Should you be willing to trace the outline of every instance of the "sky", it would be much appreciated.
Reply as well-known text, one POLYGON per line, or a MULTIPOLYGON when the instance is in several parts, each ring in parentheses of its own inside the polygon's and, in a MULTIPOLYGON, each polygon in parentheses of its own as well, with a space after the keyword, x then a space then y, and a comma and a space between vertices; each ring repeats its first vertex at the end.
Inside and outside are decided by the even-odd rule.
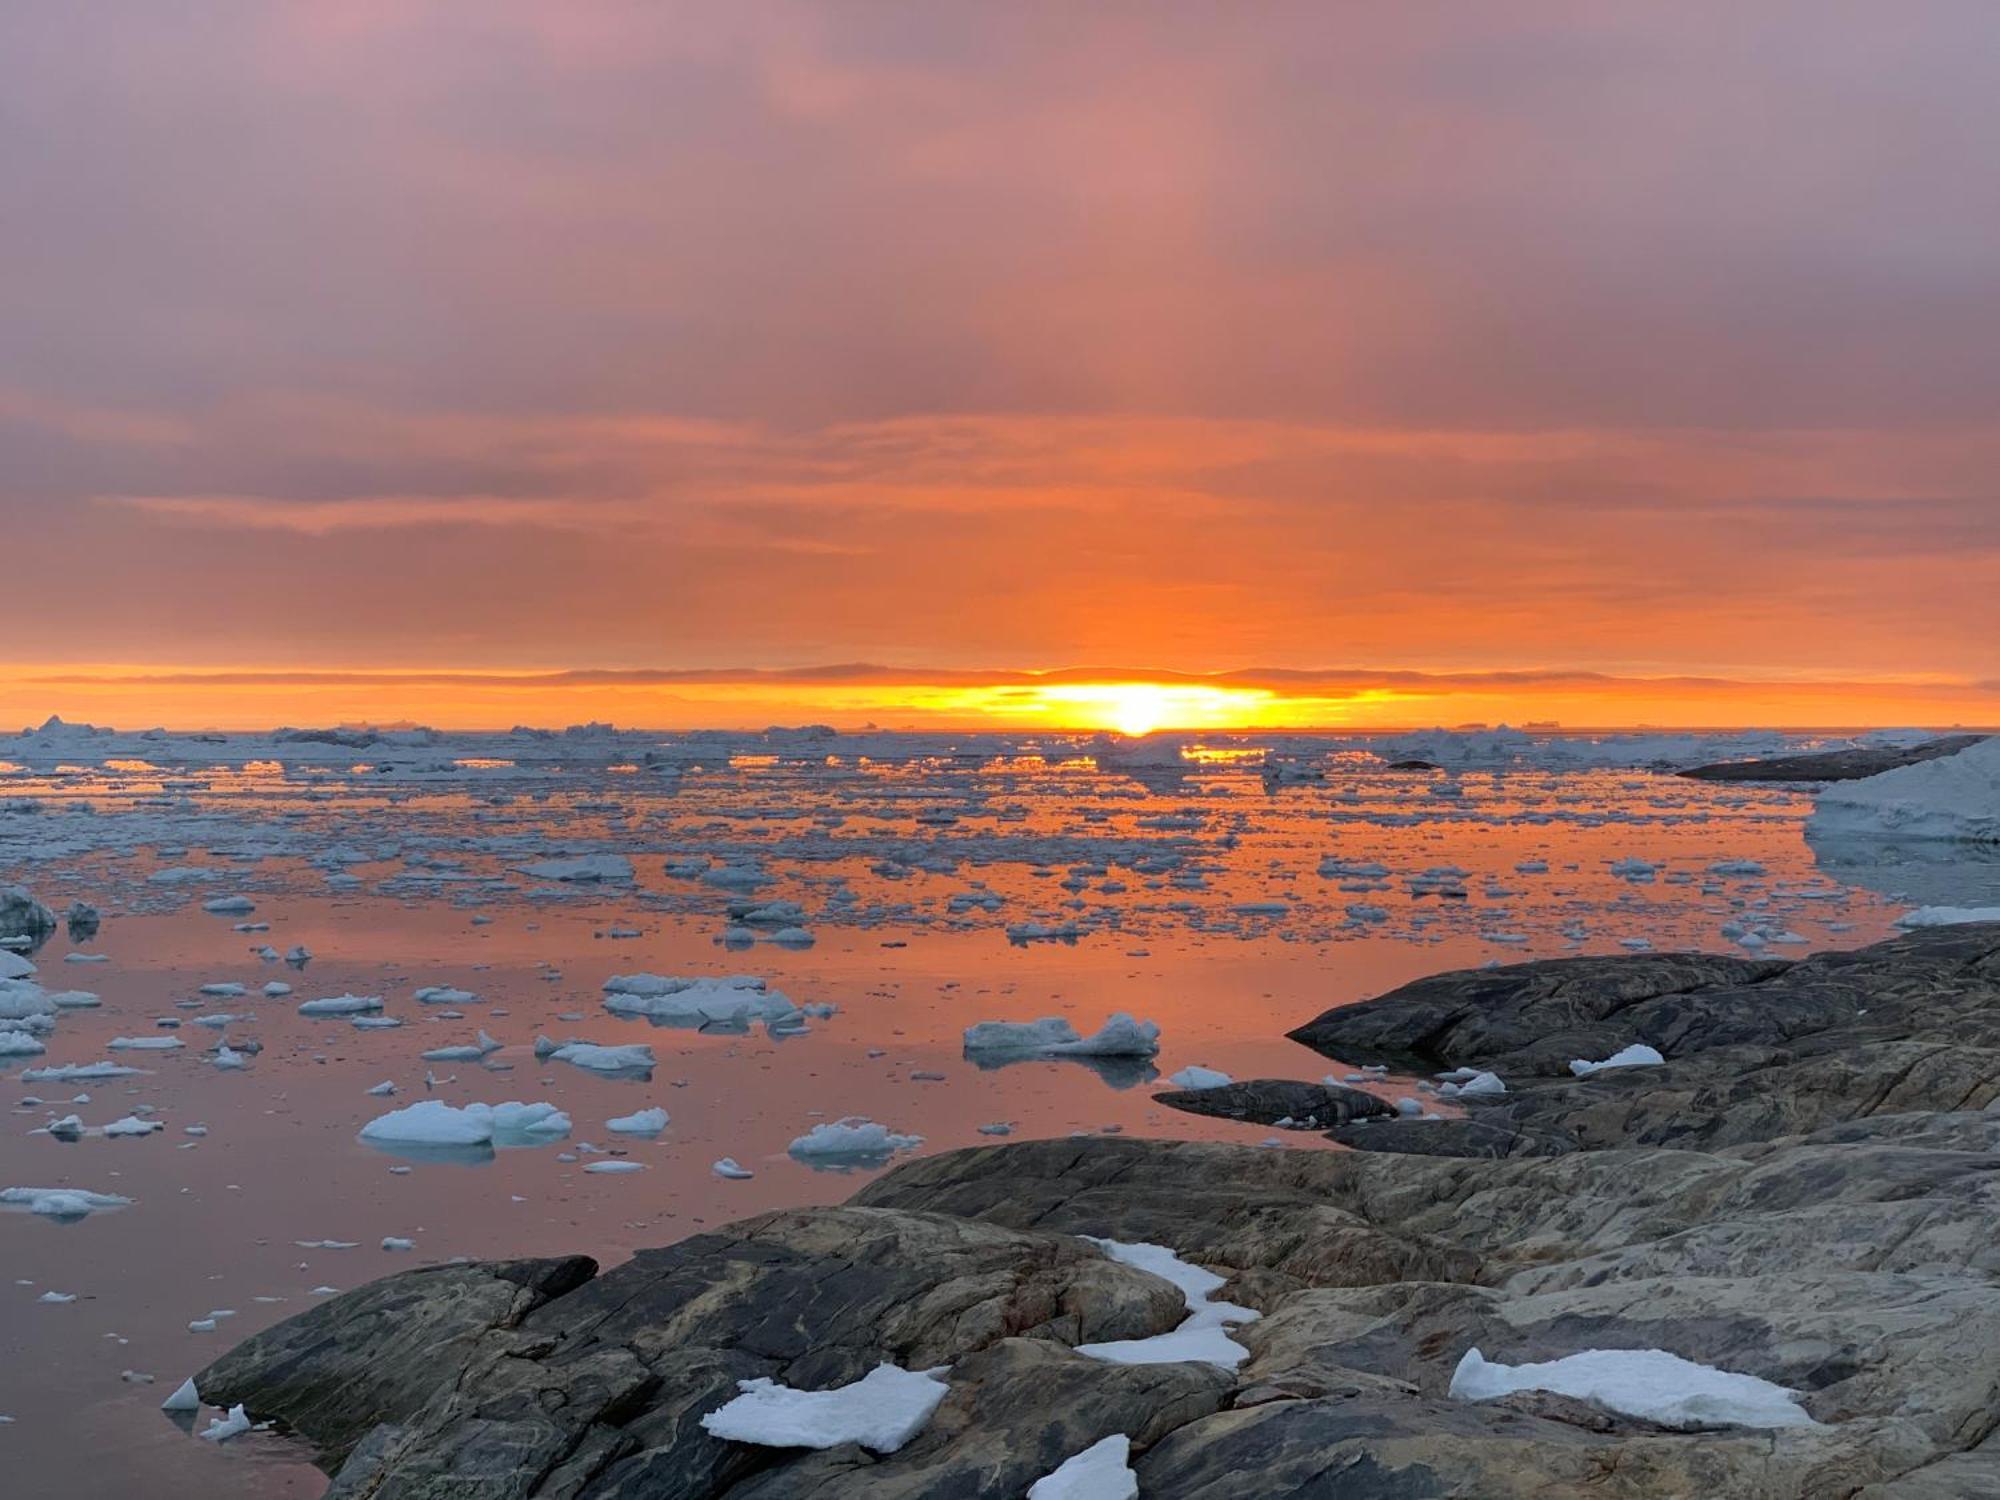
POLYGON ((441 723, 1161 721, 1950 724, 2000 721, 2000 90, 2000 9, 1984 0, 1383 3, 844 0, 343 0, 339 5, 79 0, 0 9, 0 719, 235 725, 408 717, 441 723), (1143 710, 1078 685, 1178 682, 1143 710))

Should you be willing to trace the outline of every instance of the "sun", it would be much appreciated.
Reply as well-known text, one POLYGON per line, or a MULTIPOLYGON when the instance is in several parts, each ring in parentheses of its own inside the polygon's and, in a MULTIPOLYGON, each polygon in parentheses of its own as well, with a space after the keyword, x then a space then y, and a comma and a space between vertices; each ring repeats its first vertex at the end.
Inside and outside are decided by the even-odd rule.
POLYGON ((1059 728, 1108 730, 1135 737, 1165 729, 1188 730, 1255 724, 1271 695, 1263 690, 1174 683, 1111 682, 1042 684, 1025 694, 1011 695, 1007 709, 1059 728))
POLYGON ((1175 706, 1172 689, 1152 684, 1119 684, 1106 687, 1100 711, 1107 727, 1129 736, 1143 736, 1171 722, 1175 706))

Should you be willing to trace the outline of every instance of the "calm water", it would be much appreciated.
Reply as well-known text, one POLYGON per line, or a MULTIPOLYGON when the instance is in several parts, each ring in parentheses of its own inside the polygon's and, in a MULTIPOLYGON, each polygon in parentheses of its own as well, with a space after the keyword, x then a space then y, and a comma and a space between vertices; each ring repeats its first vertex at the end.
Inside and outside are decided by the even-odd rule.
MULTIPOLYGON (((1319 1010, 1443 968, 1631 946, 1730 948, 1741 938, 1788 955, 1877 939, 1899 907, 1818 870, 1800 834, 1807 801, 1784 790, 1720 788, 1626 771, 1402 776, 1347 757, 1322 781, 1276 788, 1225 754, 1189 774, 1119 775, 1029 758, 877 764, 730 756, 677 776, 598 765, 460 765, 419 772, 333 766, 16 765, 0 787, 0 880, 25 882, 58 910, 82 896, 107 914, 81 965, 61 934, 33 955, 44 987, 99 992, 101 1008, 65 1011, 38 1064, 118 1059, 150 1071, 98 1084, 27 1083, 10 1067, 0 1186, 75 1186, 130 1196, 134 1205, 69 1224, 0 1213, 0 1466, 9 1496, 314 1497, 324 1482, 276 1437, 201 1443, 156 1411, 161 1396, 232 1342, 311 1303, 314 1291, 449 1257, 586 1251, 606 1261, 768 1207, 844 1199, 862 1175, 812 1171, 785 1151, 819 1120, 863 1114, 941 1150, 984 1141, 979 1125, 1007 1121, 1019 1137, 1106 1130, 1264 1142, 1272 1133, 1162 1110, 1142 1083, 1058 1061, 980 1070, 961 1057, 960 1032, 974 1020, 1064 1015, 1086 1032, 1120 1009, 1161 1024, 1160 1074, 1197 1062, 1246 1078, 1344 1071, 1281 1038, 1319 1010), (698 1033, 609 1016, 599 1002, 606 977, 631 972, 762 975, 798 1003, 838 1007, 800 1036, 698 1033), (428 1096, 451 1102, 551 1101, 574 1119, 567 1140, 471 1163, 406 1162, 356 1141, 371 1117, 428 1096), (753 899, 799 902, 814 946, 726 945, 728 890, 692 873, 698 859, 762 873, 753 899), (536 1035, 652 1044, 660 1062, 650 1079, 608 1079, 532 1056, 536 1035), (563 886, 515 872, 536 860, 606 851, 632 860, 630 884, 563 886), (147 1138, 58 1141, 37 1128, 73 1110, 95 1128, 147 1105, 166 1128, 147 1138), (297 1001, 346 992, 383 996, 394 1031, 298 1016, 297 1001), (155 1024, 218 1011, 250 1014, 225 1035, 263 1045, 242 1072, 209 1066, 215 1031, 155 1024), (469 1041, 482 1026, 505 1046, 482 1063, 422 1063, 421 1050, 469 1041), (605 1120, 658 1104, 673 1120, 657 1141, 608 1134, 605 1120), (627 1153, 643 1173, 588 1175, 582 1142, 627 1153), (172 1055, 105 1051, 111 1038, 172 1034, 188 1044, 172 1055), (450 984, 480 997, 456 1008, 416 1004, 414 988, 450 984), (1010 941, 1028 923, 1082 928, 1075 941, 1010 941), (313 951, 303 971, 252 954, 263 943, 313 951), (240 892, 257 906, 249 916, 204 913, 202 901, 240 892), (751 1181, 721 1181, 709 1168, 725 1154, 754 1169, 751 1181), (197 997, 216 981, 246 984, 241 1000, 197 997), (283 1000, 257 994, 274 977, 297 987, 283 1000), (1712 864, 1748 861, 1763 873, 1710 873, 1712 864), (187 1326, 226 1309, 215 1333, 187 1326)), ((1283 1149, 1331 1149, 1310 1135, 1286 1135, 1283 1149)))

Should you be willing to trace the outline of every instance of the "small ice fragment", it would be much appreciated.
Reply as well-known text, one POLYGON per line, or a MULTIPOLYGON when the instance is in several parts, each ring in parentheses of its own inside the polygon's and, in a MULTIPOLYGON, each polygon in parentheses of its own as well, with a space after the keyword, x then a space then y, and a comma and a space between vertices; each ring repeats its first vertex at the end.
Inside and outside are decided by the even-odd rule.
POLYGON ((731 1180, 743 1180, 752 1178, 754 1174, 751 1170, 744 1168, 733 1157, 724 1157, 713 1163, 712 1170, 716 1176, 731 1180))

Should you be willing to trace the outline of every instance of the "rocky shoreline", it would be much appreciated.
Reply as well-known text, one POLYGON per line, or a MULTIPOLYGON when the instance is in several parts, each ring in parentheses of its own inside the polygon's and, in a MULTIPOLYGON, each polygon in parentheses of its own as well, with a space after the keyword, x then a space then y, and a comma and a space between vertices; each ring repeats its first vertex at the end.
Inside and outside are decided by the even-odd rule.
POLYGON ((1948 927, 1795 963, 1682 954, 1560 960, 1438 976, 1316 1018, 1293 1036, 1345 1064, 1497 1073, 1507 1092, 1463 1099, 1463 1117, 1410 1119, 1330 1085, 1271 1079, 1167 1099, 1208 1112, 1320 1125, 1353 1151, 1298 1151, 1109 1137, 986 1146, 913 1161, 868 1184, 844 1207, 774 1212, 648 1252, 603 1274, 584 1257, 424 1268, 360 1287, 246 1341, 196 1377, 201 1399, 279 1423, 316 1448, 341 1500, 747 1500, 1013 1496, 1109 1435, 1129 1435, 1140 1495, 1170 1500, 1354 1497, 2000 1497, 2000 1242, 2000 925, 1948 927), (1648 1420, 1571 1396, 1531 1391, 1478 1402, 1450 1397, 1453 1372, 1470 1348, 1512 1365, 1598 1350, 1659 1350, 1796 1391, 1811 1422, 1772 1428, 1648 1420), (945 1371, 949 1393, 916 1437, 898 1450, 776 1448, 722 1440, 700 1424, 749 1378, 820 1391, 857 1381, 881 1363, 945 1371), (1155 1337, 1176 1328, 1191 1306, 1169 1282, 1106 1255, 1095 1239, 1156 1244, 1228 1278, 1219 1296, 1262 1315, 1230 1330, 1243 1362, 1122 1364, 1076 1354, 1074 1346, 1155 1337), (1657 1047, 1666 1062, 1573 1077, 1572 1059, 1601 1059, 1635 1042, 1657 1047))
POLYGON ((1982 734, 1961 734, 1935 738, 1913 746, 1869 746, 1764 759, 1725 761, 1687 769, 1678 774, 1688 778, 1727 782, 1832 782, 1860 780, 1907 766, 1954 755, 1988 738, 1982 734))

